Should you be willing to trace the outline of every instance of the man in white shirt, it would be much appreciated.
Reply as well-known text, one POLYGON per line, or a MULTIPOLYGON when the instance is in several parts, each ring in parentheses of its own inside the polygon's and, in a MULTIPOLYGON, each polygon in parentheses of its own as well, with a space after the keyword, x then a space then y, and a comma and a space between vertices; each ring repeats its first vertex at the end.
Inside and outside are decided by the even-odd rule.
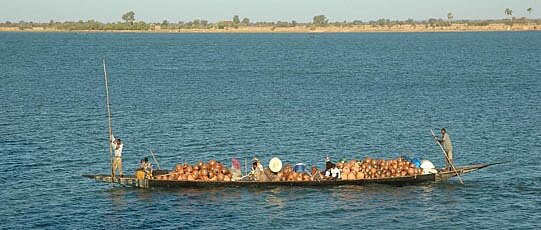
POLYGON ((116 172, 118 169, 120 177, 123 177, 122 162, 122 158, 121 160, 122 154, 123 144, 121 140, 112 136, 112 140, 113 140, 111 143, 112 146, 114 151, 113 168, 112 173, 113 171, 113 175, 116 175, 116 172))
POLYGON ((340 169, 337 168, 336 164, 332 164, 332 168, 331 169, 326 171, 325 173, 325 177, 334 180, 341 179, 341 174, 340 169))

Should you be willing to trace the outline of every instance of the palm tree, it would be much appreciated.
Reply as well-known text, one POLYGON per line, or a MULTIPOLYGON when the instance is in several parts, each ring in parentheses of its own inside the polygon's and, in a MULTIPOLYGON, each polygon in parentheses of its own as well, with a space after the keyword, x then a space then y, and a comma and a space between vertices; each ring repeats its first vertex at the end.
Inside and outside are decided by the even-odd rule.
POLYGON ((450 11, 447 15, 448 20, 451 21, 454 17, 453 13, 451 12, 450 11))
POLYGON ((506 8, 504 12, 506 16, 512 16, 513 11, 511 10, 513 9, 507 8, 506 8))
POLYGON ((528 14, 531 15, 531 14, 533 10, 531 7, 527 9, 528 14))

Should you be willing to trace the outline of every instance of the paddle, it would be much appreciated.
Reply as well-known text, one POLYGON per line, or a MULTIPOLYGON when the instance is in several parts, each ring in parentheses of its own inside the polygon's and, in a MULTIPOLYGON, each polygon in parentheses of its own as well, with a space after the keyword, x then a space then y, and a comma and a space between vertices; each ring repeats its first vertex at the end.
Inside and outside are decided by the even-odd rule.
POLYGON ((442 151, 443 153, 443 154, 449 163, 456 174, 461 184, 464 184, 463 180, 461 178, 454 165, 450 160, 447 155, 442 145, 438 141, 436 136, 432 129, 431 128, 431 133, 435 141, 438 145, 442 151))

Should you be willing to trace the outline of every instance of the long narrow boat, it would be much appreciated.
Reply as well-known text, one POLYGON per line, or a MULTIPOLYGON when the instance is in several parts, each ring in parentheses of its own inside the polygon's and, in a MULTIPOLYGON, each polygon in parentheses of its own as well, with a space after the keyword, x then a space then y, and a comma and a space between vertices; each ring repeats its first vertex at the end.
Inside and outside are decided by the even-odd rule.
POLYGON ((137 179, 132 176, 117 177, 113 178, 109 175, 82 175, 85 177, 101 182, 118 184, 124 186, 143 188, 155 188, 159 187, 172 188, 202 188, 225 187, 266 187, 289 186, 322 187, 346 185, 386 184, 396 186, 419 185, 437 182, 449 179, 458 175, 462 175, 473 172, 486 167, 506 162, 498 162, 500 163, 483 164, 479 164, 457 167, 455 171, 438 170, 438 173, 425 174, 421 175, 370 179, 348 180, 331 180, 309 181, 287 181, 269 182, 247 181, 214 182, 198 181, 163 180, 151 179, 137 179))

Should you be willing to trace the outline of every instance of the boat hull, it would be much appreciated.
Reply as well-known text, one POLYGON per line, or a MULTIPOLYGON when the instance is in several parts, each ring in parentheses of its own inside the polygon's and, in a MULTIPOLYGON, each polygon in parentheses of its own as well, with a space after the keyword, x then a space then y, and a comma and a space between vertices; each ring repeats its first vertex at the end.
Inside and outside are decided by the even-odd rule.
POLYGON ((347 180, 332 180, 310 181, 288 181, 268 182, 246 181, 216 182, 194 181, 167 180, 145 179, 139 180, 132 176, 118 177, 113 178, 109 175, 82 175, 85 177, 97 180, 96 181, 140 188, 205 188, 228 187, 273 187, 288 186, 292 187, 296 186, 303 187, 327 187, 349 185, 383 184, 395 186, 421 185, 445 180, 460 175, 476 171, 483 168, 500 163, 494 163, 490 164, 479 164, 460 167, 457 167, 457 171, 449 171, 441 170, 437 173, 411 176, 395 177, 371 179, 347 180))

